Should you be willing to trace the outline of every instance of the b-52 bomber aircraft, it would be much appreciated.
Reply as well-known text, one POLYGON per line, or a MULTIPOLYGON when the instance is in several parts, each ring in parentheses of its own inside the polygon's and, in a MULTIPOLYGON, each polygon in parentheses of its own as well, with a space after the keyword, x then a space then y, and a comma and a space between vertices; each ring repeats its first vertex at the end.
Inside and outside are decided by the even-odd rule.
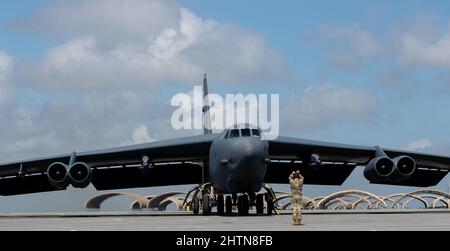
MULTIPOLYGON (((214 135, 208 128, 203 135, 90 152, 75 152, 59 156, 0 164, 0 195, 7 196, 65 190, 71 185, 76 188, 86 188, 91 184, 98 190, 107 190, 197 184, 190 192, 193 198, 190 207, 195 214, 211 215, 213 207, 219 215, 232 214, 233 208, 237 208, 240 215, 249 214, 249 208, 255 206, 258 214, 273 214, 275 195, 267 184, 287 184, 290 173, 295 170, 299 170, 305 178, 305 184, 326 185, 342 185, 357 166, 364 166, 364 177, 371 183, 403 186, 426 187, 437 185, 450 171, 450 157, 388 149, 323 142, 303 139, 280 137, 274 140, 262 140, 262 130, 248 126, 240 127, 236 126, 214 135)), ((205 74, 204 83, 204 95, 207 96, 207 80, 205 74)), ((204 111, 209 108, 206 104, 204 111)))

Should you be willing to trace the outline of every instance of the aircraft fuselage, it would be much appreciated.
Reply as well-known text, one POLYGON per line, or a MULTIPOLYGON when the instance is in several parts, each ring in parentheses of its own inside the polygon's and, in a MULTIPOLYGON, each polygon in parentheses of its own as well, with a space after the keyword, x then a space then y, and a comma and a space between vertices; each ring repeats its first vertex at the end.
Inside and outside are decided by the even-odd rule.
POLYGON ((268 142, 254 135, 249 135, 243 136, 243 130, 235 129, 240 131, 241 135, 233 138, 229 135, 231 131, 225 132, 213 142, 210 152, 209 165, 209 177, 214 189, 223 194, 255 193, 260 191, 264 184, 264 179, 266 174, 269 155, 268 154, 268 142))

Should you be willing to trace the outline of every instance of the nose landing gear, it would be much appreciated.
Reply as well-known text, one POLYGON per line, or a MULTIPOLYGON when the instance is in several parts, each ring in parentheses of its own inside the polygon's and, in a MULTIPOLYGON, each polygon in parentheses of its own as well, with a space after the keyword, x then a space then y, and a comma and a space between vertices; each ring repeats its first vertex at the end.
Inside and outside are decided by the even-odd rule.
POLYGON ((224 195, 220 194, 218 195, 217 196, 217 211, 218 215, 222 216, 225 215, 225 202, 224 195))
POLYGON ((256 209, 257 215, 263 215, 264 213, 264 195, 262 194, 258 194, 256 200, 256 209))
POLYGON ((200 208, 202 208, 202 214, 208 216, 206 215, 211 215, 212 211, 212 206, 217 204, 219 211, 220 209, 220 201, 219 203, 220 198, 215 198, 213 188, 210 182, 201 186, 196 186, 189 191, 184 199, 183 208, 188 211, 192 210, 194 215, 200 215, 200 208), (192 193, 192 198, 191 196, 192 193))
POLYGON ((226 208, 226 215, 228 215, 228 216, 232 214, 233 210, 233 201, 231 196, 228 196, 227 195, 225 204, 226 208))
POLYGON ((235 194, 226 196, 219 193, 215 193, 214 189, 211 184, 205 184, 205 185, 194 187, 187 195, 184 202, 184 208, 192 211, 194 215, 199 215, 201 212, 203 216, 208 216, 212 214, 214 208, 216 208, 217 215, 222 216, 229 216, 233 215, 233 209, 237 209, 238 216, 247 216, 250 214, 250 210, 255 209, 257 215, 264 215, 264 209, 266 209, 267 215, 273 215, 273 213, 279 214, 276 210, 275 203, 276 199, 275 194, 270 186, 266 185, 264 187, 267 193, 259 194, 254 193, 248 194, 243 194, 239 195, 235 194))
POLYGON ((210 216, 212 212, 212 203, 211 203, 209 194, 205 193, 203 195, 202 206, 203 204, 203 215, 210 216))
POLYGON ((279 213, 275 205, 276 197, 275 193, 271 186, 267 184, 264 184, 264 189, 265 189, 267 193, 265 195, 267 203, 267 211, 268 215, 272 215, 274 213, 277 215, 279 215, 279 213))
POLYGON ((249 198, 247 194, 245 194, 238 197, 238 211, 239 215, 244 216, 249 215, 250 206, 249 203, 249 198))

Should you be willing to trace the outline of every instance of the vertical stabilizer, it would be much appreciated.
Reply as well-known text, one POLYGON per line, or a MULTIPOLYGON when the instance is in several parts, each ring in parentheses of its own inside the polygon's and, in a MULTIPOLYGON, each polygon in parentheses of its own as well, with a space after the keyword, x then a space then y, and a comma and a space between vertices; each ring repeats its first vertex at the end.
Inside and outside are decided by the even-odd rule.
POLYGON ((203 94, 204 98, 203 111, 203 122, 204 134, 212 134, 211 123, 210 110, 210 106, 208 97, 209 93, 208 86, 207 74, 204 74, 203 83, 203 94))

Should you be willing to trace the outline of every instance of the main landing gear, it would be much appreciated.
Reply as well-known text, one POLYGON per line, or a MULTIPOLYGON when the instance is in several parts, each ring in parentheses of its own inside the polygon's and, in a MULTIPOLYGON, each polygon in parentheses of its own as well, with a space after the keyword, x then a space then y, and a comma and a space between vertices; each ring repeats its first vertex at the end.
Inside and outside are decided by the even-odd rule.
POLYGON ((230 216, 237 212, 238 215, 243 216, 249 216, 251 211, 255 210, 257 215, 264 215, 265 213, 268 215, 279 214, 276 210, 275 203, 276 198, 275 194, 270 186, 264 185, 265 193, 252 193, 225 195, 215 192, 211 184, 205 184, 205 185, 193 188, 187 195, 183 207, 188 208, 196 215, 200 214, 207 216, 214 214, 212 208, 216 208, 215 213, 221 216, 230 216))

